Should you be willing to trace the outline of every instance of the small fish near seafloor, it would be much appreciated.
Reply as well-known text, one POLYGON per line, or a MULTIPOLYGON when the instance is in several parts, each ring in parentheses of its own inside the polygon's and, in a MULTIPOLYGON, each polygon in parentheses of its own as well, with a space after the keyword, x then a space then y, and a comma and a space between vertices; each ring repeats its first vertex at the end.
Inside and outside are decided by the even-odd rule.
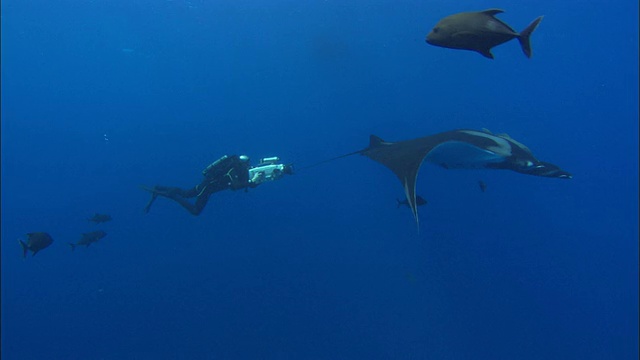
POLYGON ((48 233, 44 232, 34 232, 32 233, 28 233, 26 242, 19 239, 18 241, 22 248, 23 252, 23 257, 25 257, 30 249, 32 252, 32 256, 35 256, 36 253, 49 246, 53 243, 53 239, 48 233))
POLYGON ((84 245, 87 247, 89 247, 91 243, 97 242, 98 241, 103 238, 107 235, 107 233, 101 230, 97 230, 99 231, 95 231, 87 233, 83 233, 81 238, 78 242, 74 243, 69 243, 70 246, 72 251, 78 246, 84 245))
POLYGON ((490 59, 494 58, 490 49, 513 39, 517 38, 525 55, 530 59, 532 55, 530 40, 531 33, 536 29, 543 17, 542 15, 532 21, 525 29, 518 33, 506 23, 494 16, 505 11, 499 9, 488 9, 483 11, 473 12, 462 12, 448 16, 440 20, 426 37, 426 42, 431 45, 447 48, 475 51, 490 59))
POLYGON ((112 218, 111 216, 107 214, 103 214, 95 213, 95 215, 91 218, 87 219, 87 221, 96 223, 97 224, 107 222, 112 220, 112 218))

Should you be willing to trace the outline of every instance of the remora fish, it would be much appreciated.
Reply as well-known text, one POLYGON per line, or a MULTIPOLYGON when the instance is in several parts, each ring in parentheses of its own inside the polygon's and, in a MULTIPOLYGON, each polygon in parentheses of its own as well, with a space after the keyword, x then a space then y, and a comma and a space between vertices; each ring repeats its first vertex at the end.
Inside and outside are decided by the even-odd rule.
POLYGON ((87 247, 89 247, 91 243, 97 242, 98 241, 103 238, 107 235, 106 232, 105 232, 101 230, 97 230, 99 231, 95 231, 87 233, 83 233, 81 238, 78 242, 74 243, 69 243, 70 246, 73 251, 77 246, 85 245, 87 247))
POLYGON ((440 20, 426 37, 426 42, 431 45, 447 48, 475 51, 488 58, 493 59, 492 48, 513 39, 517 38, 525 55, 531 59, 532 53, 530 42, 530 37, 544 16, 541 16, 532 21, 526 28, 519 33, 495 16, 505 11, 498 9, 489 9, 484 11, 474 12, 464 12, 451 15, 440 20))
MULTIPOLYGON (((417 206, 421 206, 427 204, 427 200, 418 195, 416 197, 416 204, 417 206)), ((411 208, 411 207, 408 200, 407 199, 403 200, 396 199, 397 201, 397 206, 398 208, 403 205, 407 206, 407 207, 411 208)))
POLYGON ((49 246, 53 243, 53 239, 48 233, 44 232, 34 232, 27 234, 27 241, 18 240, 23 250, 23 257, 27 257, 26 256, 29 250, 32 250, 32 257, 41 250, 49 246))
POLYGON ((478 183, 479 187, 481 191, 482 192, 484 193, 487 187, 486 183, 485 183, 481 180, 479 180, 478 183))
POLYGON ((104 214, 95 213, 95 215, 91 218, 87 219, 87 221, 96 223, 97 224, 110 221, 112 220, 112 217, 110 215, 104 214))

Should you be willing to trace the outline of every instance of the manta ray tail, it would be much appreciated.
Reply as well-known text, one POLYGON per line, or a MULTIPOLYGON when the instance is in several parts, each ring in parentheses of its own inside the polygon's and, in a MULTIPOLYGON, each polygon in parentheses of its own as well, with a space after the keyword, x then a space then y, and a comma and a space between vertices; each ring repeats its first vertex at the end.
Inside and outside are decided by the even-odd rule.
POLYGON ((324 160, 305 167, 300 168, 299 170, 304 170, 312 168, 323 164, 329 162, 340 159, 346 157, 362 153, 362 149, 357 151, 345 154, 335 157, 324 160))
POLYGON ((381 146, 385 141, 381 138, 375 135, 370 135, 370 143, 368 148, 366 149, 356 151, 345 154, 327 159, 313 164, 299 169, 304 170, 318 166, 323 164, 329 162, 340 159, 346 157, 358 154, 363 154, 363 152, 369 149, 381 146))

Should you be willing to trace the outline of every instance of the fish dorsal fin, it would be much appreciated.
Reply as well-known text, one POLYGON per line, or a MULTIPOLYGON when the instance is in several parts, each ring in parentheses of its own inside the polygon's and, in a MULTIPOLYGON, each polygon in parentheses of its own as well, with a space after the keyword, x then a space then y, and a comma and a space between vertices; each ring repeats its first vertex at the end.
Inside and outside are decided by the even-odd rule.
POLYGON ((500 9, 486 9, 488 10, 481 11, 479 12, 490 16, 494 16, 496 15, 504 12, 504 10, 500 9))
POLYGON ((496 136, 512 140, 512 138, 506 133, 498 133, 500 134, 496 134, 496 136))
POLYGON ((487 134, 493 134, 491 131, 486 128, 482 128, 481 131, 487 134))
POLYGON ((385 142, 383 139, 375 135, 370 135, 370 142, 369 147, 372 148, 378 147, 384 144, 385 142))

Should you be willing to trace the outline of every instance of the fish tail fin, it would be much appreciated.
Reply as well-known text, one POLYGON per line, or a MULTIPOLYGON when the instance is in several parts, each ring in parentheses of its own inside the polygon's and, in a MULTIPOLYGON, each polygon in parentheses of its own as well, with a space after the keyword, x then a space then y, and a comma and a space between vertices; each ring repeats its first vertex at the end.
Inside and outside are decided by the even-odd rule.
POLYGON ((74 251, 76 246, 76 245, 72 243, 68 243, 72 251, 74 251))
POLYGON ((397 203, 397 208, 401 208, 399 207, 403 204, 402 203, 399 199, 396 199, 397 203))
POLYGON ((537 27, 543 18, 543 16, 539 16, 539 17, 532 21, 524 30, 520 32, 518 39, 520 43, 522 49, 525 55, 529 58, 531 58, 532 54, 531 46, 530 41, 530 37, 532 33, 537 27))
POLYGON ((28 252, 28 247, 26 243, 19 239, 18 240, 20 245, 21 245, 23 252, 23 258, 26 257, 26 256, 28 252))

